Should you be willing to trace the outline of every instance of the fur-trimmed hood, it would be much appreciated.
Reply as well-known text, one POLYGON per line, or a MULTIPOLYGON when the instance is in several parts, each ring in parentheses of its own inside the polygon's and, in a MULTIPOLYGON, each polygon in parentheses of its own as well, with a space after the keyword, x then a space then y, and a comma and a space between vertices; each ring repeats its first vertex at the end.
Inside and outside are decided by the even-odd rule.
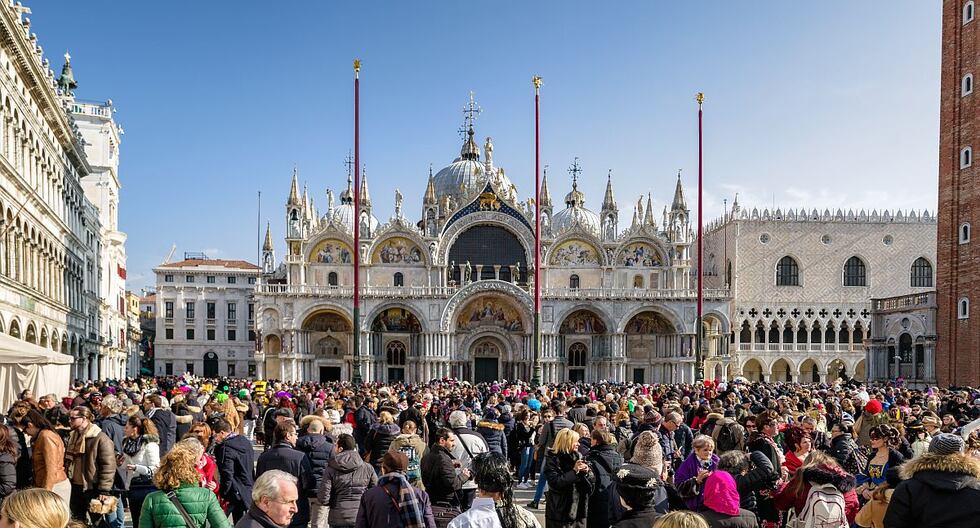
POLYGON ((914 478, 934 488, 953 491, 969 487, 980 490, 980 461, 964 454, 941 455, 926 453, 910 460, 899 468, 902 478, 906 480, 914 478))
POLYGON ((499 423, 487 421, 480 421, 478 424, 478 428, 484 428, 491 429, 499 431, 503 431, 505 427, 504 425, 499 423))
POLYGON ((838 467, 824 464, 814 466, 803 469, 803 479, 811 483, 819 485, 830 484, 843 493, 851 490, 856 487, 855 477, 844 471, 838 467))

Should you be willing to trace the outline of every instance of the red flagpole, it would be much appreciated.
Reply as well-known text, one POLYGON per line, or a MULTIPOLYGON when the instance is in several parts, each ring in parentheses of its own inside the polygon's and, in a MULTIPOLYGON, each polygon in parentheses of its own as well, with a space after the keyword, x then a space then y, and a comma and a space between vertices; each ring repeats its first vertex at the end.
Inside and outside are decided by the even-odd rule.
POLYGON ((541 367, 540 363, 541 335, 540 329, 541 311, 540 253, 541 213, 540 144, 539 138, 540 124, 539 118, 540 112, 540 87, 542 83, 542 78, 536 75, 532 79, 535 95, 535 234, 534 261, 534 332, 533 341, 532 386, 537 387, 541 382, 541 367))
POLYGON ((353 343, 354 348, 352 382, 357 385, 362 382, 360 355, 360 297, 359 293, 360 285, 360 276, 359 272, 360 258, 359 254, 360 236, 359 228, 360 220, 360 198, 359 189, 360 185, 359 140, 359 81, 360 59, 355 59, 353 63, 355 76, 354 81, 354 202, 353 237, 354 244, 353 251, 353 274, 354 278, 353 307, 354 326, 353 343))
POLYGON ((697 349, 695 354, 696 362, 695 378, 699 380, 704 379, 704 369, 702 349, 703 319, 703 132, 703 112, 702 108, 704 96, 700 91, 695 98, 698 104, 698 207, 697 220, 698 224, 697 239, 697 328, 696 341, 697 349))

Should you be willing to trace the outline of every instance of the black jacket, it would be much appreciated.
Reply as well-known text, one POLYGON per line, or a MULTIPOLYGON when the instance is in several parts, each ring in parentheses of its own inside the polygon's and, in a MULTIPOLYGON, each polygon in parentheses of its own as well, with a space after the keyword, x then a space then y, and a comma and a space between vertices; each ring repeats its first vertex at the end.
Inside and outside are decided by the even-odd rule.
POLYGON ((234 526, 234 528, 280 528, 268 515, 256 506, 252 506, 247 512, 234 526))
MULTIPOLYGON (((386 484, 387 491, 381 487, 376 486, 362 495, 355 524, 355 528, 398 528, 403 525, 396 505, 390 497, 399 497, 399 489, 393 483, 386 484)), ((436 528, 429 497, 426 492, 417 488, 413 488, 422 515, 423 527, 428 528, 436 528)))
POLYGON ((447 449, 439 445, 431 445, 420 462, 420 471, 423 484, 433 504, 445 506, 457 504, 456 492, 462 484, 462 476, 457 473, 453 463, 454 457, 447 449))
POLYGON ((780 476, 780 471, 774 468, 768 457, 759 451, 751 451, 749 455, 752 466, 746 474, 733 475, 740 498, 740 507, 753 512, 757 511, 756 493, 773 488, 780 476))
POLYGON ((259 456, 256 466, 256 479, 265 472, 271 470, 280 470, 297 477, 298 481, 297 487, 299 492, 298 511, 294 515, 290 524, 291 527, 304 527, 309 524, 310 514, 308 498, 314 496, 316 489, 312 466, 308 456, 286 443, 278 443, 271 447, 259 456))
POLYGON ((0 453, 0 504, 2 504, 4 498, 14 492, 17 488, 16 458, 7 453, 0 453))
POLYGON ((713 511, 709 509, 700 512, 701 516, 706 520, 710 528, 758 528, 759 525, 755 514, 752 512, 743 508, 739 510, 739 515, 731 516, 713 511))
POLYGON ((587 520, 589 497, 594 489, 595 483, 594 475, 590 472, 577 473, 573 470, 575 463, 579 458, 577 454, 557 454, 549 453, 546 459, 544 471, 542 477, 546 479, 548 490, 546 494, 546 520, 552 524, 585 528, 587 520))
POLYGON ((334 447, 334 443, 332 438, 323 434, 308 434, 297 439, 296 449, 306 454, 310 461, 315 482, 315 487, 319 487, 323 473, 329 461, 333 457, 334 447))
POLYGON ((215 456, 219 477, 219 495, 227 501, 236 505, 241 504, 248 508, 252 504, 251 494, 254 481, 254 450, 251 442, 244 437, 236 434, 227 438, 215 447, 215 456))
POLYGON ((862 464, 860 464, 856 454, 858 449, 857 445, 853 440, 850 434, 843 433, 832 439, 831 439, 829 448, 827 452, 836 460, 841 467, 852 474, 856 474, 865 469, 862 464))
POLYGON ((927 453, 908 461, 900 469, 901 476, 906 480, 899 484, 893 494, 884 518, 884 525, 889 528, 913 528, 975 526, 980 518, 980 461, 963 454, 939 455, 927 453))
POLYGON ((362 450, 366 452, 368 448, 365 444, 365 441, 371 428, 377 421, 377 417, 376 413, 365 405, 362 405, 355 411, 354 416, 355 424, 353 436, 362 450))
POLYGON ((629 510, 624 513, 621 519, 612 524, 612 528, 651 528, 659 517, 662 515, 652 508, 645 510, 629 510))
POLYGON ((352 526, 355 522, 361 498, 365 491, 377 485, 377 476, 373 468, 364 462, 355 450, 340 452, 329 461, 318 490, 318 499, 321 504, 329 507, 328 524, 332 526, 352 526))
POLYGON ((381 459, 388 450, 392 442, 398 435, 400 431, 397 425, 393 423, 389 424, 376 423, 371 429, 365 441, 365 450, 370 453, 369 462, 377 468, 380 468, 381 459))
POLYGON ((478 423, 477 432, 482 435, 488 447, 490 452, 501 454, 506 458, 508 455, 508 446, 506 436, 504 431, 505 425, 496 422, 486 421, 482 421, 478 423))
MULTIPOLYGON (((129 417, 123 414, 117 414, 98 419, 95 422, 102 430, 113 442, 117 453, 121 453, 123 440, 125 436, 124 428, 127 422, 129 417)), ((161 449, 161 455, 164 453, 161 449)))
POLYGON ((171 411, 161 408, 157 408, 152 411, 152 416, 149 417, 157 428, 160 439, 160 451, 162 455, 170 451, 176 441, 176 420, 175 416, 171 411))
POLYGON ((586 419, 587 410, 585 406, 575 406, 567 411, 567 418, 574 423, 584 423, 585 417, 586 419))
POLYGON ((623 512, 615 480, 615 474, 624 463, 623 457, 617 453, 613 445, 593 446, 586 458, 590 466, 595 479, 594 488, 589 498, 587 522, 588 528, 606 528, 622 516, 623 512))

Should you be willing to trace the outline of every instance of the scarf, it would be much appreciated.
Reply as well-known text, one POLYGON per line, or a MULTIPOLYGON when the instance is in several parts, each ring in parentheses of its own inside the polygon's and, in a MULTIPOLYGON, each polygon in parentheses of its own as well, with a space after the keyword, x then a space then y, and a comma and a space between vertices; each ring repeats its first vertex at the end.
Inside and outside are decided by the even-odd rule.
POLYGON ((135 457, 147 442, 142 435, 141 435, 136 438, 129 437, 125 437, 122 442, 122 450, 124 454, 130 457, 135 457))
POLYGON ((382 476, 378 482, 378 486, 384 491, 395 507, 402 522, 402 528, 425 528, 423 513, 413 488, 402 474, 394 472, 382 476), (397 495, 392 494, 388 484, 394 484, 397 489, 397 495))

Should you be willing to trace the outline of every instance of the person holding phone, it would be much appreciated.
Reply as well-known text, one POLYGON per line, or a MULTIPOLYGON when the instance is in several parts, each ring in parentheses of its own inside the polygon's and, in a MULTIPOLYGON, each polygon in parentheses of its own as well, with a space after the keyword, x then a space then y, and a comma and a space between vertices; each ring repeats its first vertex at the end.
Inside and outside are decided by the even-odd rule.
POLYGON ((133 520, 139 519, 145 497, 157 489, 153 482, 153 475, 158 470, 160 463, 160 440, 154 423, 150 419, 132 416, 127 421, 124 427, 124 438, 122 442, 122 452, 119 456, 118 464, 125 469, 125 479, 128 499, 133 520))
POLYGON ((693 448, 692 452, 681 464, 674 477, 678 492, 684 499, 687 506, 690 510, 699 511, 703 510, 704 492, 704 483, 708 476, 717 469, 719 458, 714 453, 715 446, 712 437, 705 435, 697 435, 692 444, 693 448))
POLYGON ((548 487, 546 494, 546 528, 583 528, 587 525, 588 503, 595 486, 595 477, 588 463, 583 460, 578 451, 579 434, 568 428, 558 431, 549 454, 546 459, 542 478, 546 479, 548 487))

